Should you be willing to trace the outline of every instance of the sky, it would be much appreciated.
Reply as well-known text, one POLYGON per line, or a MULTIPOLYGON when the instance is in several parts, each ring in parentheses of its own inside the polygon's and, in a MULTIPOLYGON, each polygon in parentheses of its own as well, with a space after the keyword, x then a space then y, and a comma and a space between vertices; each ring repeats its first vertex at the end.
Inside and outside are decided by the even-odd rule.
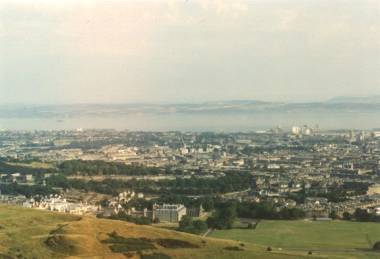
POLYGON ((0 0, 0 103, 45 104, 87 103, 190 102, 247 99, 274 101, 322 101, 337 96, 367 96, 380 94, 380 2, 376 0, 257 0, 253 1, 189 0, 168 1, 52 0, 0 0))

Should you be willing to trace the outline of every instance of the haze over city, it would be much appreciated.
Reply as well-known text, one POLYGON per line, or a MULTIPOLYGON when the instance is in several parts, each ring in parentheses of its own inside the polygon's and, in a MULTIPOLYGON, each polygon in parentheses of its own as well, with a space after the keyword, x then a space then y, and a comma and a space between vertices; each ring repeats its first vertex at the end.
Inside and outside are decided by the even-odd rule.
POLYGON ((0 0, 0 102, 4 104, 133 103, 145 102, 166 103, 248 99, 271 101, 302 102, 324 101, 337 96, 368 96, 380 94, 380 4, 376 0, 319 1, 199 1, 194 0, 174 1, 54 1, 0 0))

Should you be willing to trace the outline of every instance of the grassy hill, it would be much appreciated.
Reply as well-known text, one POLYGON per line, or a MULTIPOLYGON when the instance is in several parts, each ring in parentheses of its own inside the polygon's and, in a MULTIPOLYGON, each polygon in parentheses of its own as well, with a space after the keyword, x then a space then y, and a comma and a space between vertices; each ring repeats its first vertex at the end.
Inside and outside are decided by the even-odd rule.
POLYGON ((149 259, 190 258, 300 258, 304 257, 315 258, 307 255, 302 251, 291 251, 279 250, 267 252, 265 246, 228 240, 224 240, 202 237, 149 226, 140 226, 120 221, 114 221, 89 217, 83 217, 4 205, 0 205, 0 258, 137 258, 149 259))
POLYGON ((334 221, 327 222, 317 221, 276 221, 264 220, 259 223, 256 229, 242 229, 222 230, 214 231, 211 235, 212 237, 230 239, 266 246, 270 246, 274 249, 284 249, 288 251, 307 251, 312 250, 313 254, 330 257, 353 258, 380 258, 380 253, 373 252, 369 249, 373 246, 373 243, 380 240, 380 223, 360 222, 334 221))

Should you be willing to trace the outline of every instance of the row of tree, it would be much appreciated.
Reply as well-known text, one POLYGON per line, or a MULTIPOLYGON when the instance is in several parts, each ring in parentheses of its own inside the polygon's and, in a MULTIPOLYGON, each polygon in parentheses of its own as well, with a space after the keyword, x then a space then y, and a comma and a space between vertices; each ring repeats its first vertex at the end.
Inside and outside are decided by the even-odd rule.
POLYGON ((244 190, 251 186, 252 178, 251 174, 235 172, 237 173, 229 173, 222 177, 209 179, 193 177, 189 179, 177 178, 174 180, 162 180, 158 181, 148 180, 138 180, 134 179, 127 181, 123 181, 112 179, 106 179, 102 181, 88 181, 77 179, 68 179, 66 176, 61 174, 52 176, 47 179, 47 183, 52 186, 66 189, 70 188, 79 189, 87 191, 94 191, 100 193, 115 195, 121 190, 133 188, 135 191, 147 193, 168 194, 172 195, 173 193, 187 195, 214 194, 219 194, 244 190))
POLYGON ((59 193, 51 187, 50 186, 36 185, 21 185, 16 183, 12 183, 10 184, 0 184, 0 192, 1 194, 10 195, 23 195, 27 197, 32 197, 37 195, 46 196, 50 194, 54 194, 59 193))
POLYGON ((27 174, 31 174, 35 175, 44 173, 53 172, 54 170, 55 169, 36 168, 31 167, 27 166, 17 165, 16 163, 14 164, 10 164, 9 162, 5 161, 0 161, 0 172, 8 174, 16 173, 27 174))
POLYGON ((257 203, 243 202, 237 204, 237 213, 239 217, 247 218, 262 219, 286 219, 291 220, 303 218, 305 217, 305 213, 302 209, 296 208, 286 208, 288 207, 278 208, 273 202, 263 202, 257 203))
MULTIPOLYGON (((120 212, 116 214, 112 214, 110 217, 106 217, 106 218, 116 220, 120 220, 130 222, 139 225, 150 225, 152 224, 152 220, 150 218, 144 217, 137 217, 129 215, 124 212, 120 211, 120 212)), ((102 218, 101 214, 96 217, 101 218, 102 218)), ((159 222, 154 222, 157 223, 159 222)))
POLYGON ((199 220, 193 220, 193 218, 189 216, 184 216, 179 223, 179 228, 177 229, 178 231, 190 233, 195 234, 201 234, 207 231, 208 227, 208 226, 205 221, 199 220))
POLYGON ((349 212, 344 212, 343 215, 343 219, 346 220, 354 220, 362 222, 380 222, 380 215, 376 215, 375 213, 369 213, 367 210, 358 208, 359 209, 356 209, 354 213, 350 214, 349 212))
POLYGON ((131 165, 127 165, 123 163, 112 162, 108 162, 99 160, 95 161, 73 160, 69 160, 61 163, 58 167, 60 172, 66 175, 83 175, 87 176, 100 175, 156 175, 162 172, 162 170, 158 168, 152 167, 147 167, 131 165))
POLYGON ((305 213, 302 209, 294 208, 278 208, 273 204, 269 202, 253 203, 246 202, 238 203, 234 201, 229 201, 227 202, 220 202, 215 205, 216 209, 212 216, 208 218, 207 223, 209 227, 219 229, 228 229, 232 228, 233 223, 237 217, 243 218, 260 219, 272 219, 293 220, 300 219, 305 217, 305 213))

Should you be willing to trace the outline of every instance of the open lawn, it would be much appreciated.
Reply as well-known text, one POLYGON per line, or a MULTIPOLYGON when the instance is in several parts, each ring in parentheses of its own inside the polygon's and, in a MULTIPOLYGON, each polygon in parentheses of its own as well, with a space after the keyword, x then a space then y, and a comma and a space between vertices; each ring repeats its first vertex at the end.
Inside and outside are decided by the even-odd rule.
POLYGON ((236 240, 284 249, 297 251, 308 250, 318 251, 322 252, 352 255, 353 257, 380 258, 380 253, 373 253, 368 250, 375 241, 380 241, 380 223, 367 223, 339 221, 324 222, 320 221, 274 221, 264 220, 259 223, 256 229, 245 229, 217 230, 211 233, 210 237, 236 240))

